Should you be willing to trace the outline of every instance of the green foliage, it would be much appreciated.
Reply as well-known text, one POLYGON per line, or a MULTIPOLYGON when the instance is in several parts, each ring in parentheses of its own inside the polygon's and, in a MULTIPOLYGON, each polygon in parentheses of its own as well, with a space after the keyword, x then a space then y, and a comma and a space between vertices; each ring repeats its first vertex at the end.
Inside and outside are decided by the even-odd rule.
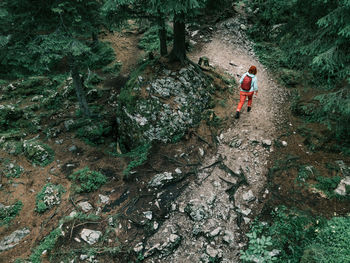
POLYGON ((0 226, 7 225, 9 225, 12 220, 16 217, 21 210, 23 206, 23 205, 21 201, 18 201, 14 203, 14 204, 7 207, 0 207, 0 226))
POLYGON ((98 189, 104 184, 108 181, 107 180, 106 176, 100 173, 95 171, 92 171, 87 167, 84 168, 74 173, 69 177, 70 179, 75 181, 78 185, 75 187, 75 191, 79 193, 84 192, 90 192, 94 191, 98 189))
POLYGON ((318 100, 321 106, 314 116, 313 119, 318 121, 322 121, 334 130, 335 136, 338 140, 346 143, 350 146, 350 139, 348 135, 350 134, 350 92, 349 86, 341 89, 337 91, 328 93, 316 96, 314 100, 318 100))
POLYGON ((117 62, 111 65, 108 65, 103 68, 102 67, 102 72, 106 74, 109 73, 109 74, 113 74, 115 76, 119 75, 120 70, 122 66, 122 63, 121 62, 117 62))
POLYGON ((317 236, 313 242, 309 245, 305 249, 302 257, 300 263, 331 263, 348 262, 350 257, 350 252, 349 248, 350 244, 350 217, 335 217, 328 221, 324 227, 314 230, 318 232, 317 236))
POLYGON ((46 250, 48 252, 52 250, 55 246, 57 241, 62 235, 62 231, 59 227, 55 229, 47 236, 45 238, 33 251, 29 258, 32 263, 39 263, 43 262, 41 260, 42 253, 46 250))
POLYGON ((40 166, 46 166, 51 163, 54 159, 55 154, 53 150, 47 145, 41 142, 34 140, 28 140, 23 143, 24 151, 25 156, 34 164, 36 164, 40 166))
POLYGON ((87 126, 80 127, 77 131, 77 135, 78 137, 83 139, 86 143, 93 145, 104 143, 105 141, 106 136, 109 135, 112 130, 112 128, 108 122, 100 122, 96 124, 94 123, 93 123, 87 126))
POLYGON ((295 180, 300 184, 304 184, 309 178, 310 180, 313 175, 314 177, 315 172, 316 172, 314 167, 312 166, 304 165, 299 168, 297 176, 295 180))
MULTIPOLYGON (((152 26, 146 31, 140 40, 138 46, 146 51, 152 51, 159 50, 160 48, 160 44, 158 34, 159 27, 157 26, 152 26)), ((172 29, 167 25, 166 27, 167 41, 171 41, 173 37, 172 35, 173 35, 172 29)))
POLYGON ((136 148, 129 152, 118 156, 124 157, 128 157, 132 159, 133 160, 129 162, 127 167, 123 172, 124 175, 126 176, 130 174, 131 170, 143 164, 147 161, 149 153, 149 150, 150 152, 152 146, 151 143, 146 143, 136 148))
POLYGON ((244 252, 241 253, 245 262, 258 262, 253 260, 256 258, 260 258, 261 262, 299 263, 305 249, 316 236, 316 229, 323 225, 323 220, 316 218, 314 218, 304 212, 291 209, 282 206, 275 209, 271 214, 272 216, 272 220, 271 224, 256 222, 255 221, 250 232, 248 235, 249 239, 248 249, 244 252))
POLYGON ((39 213, 43 213, 47 210, 51 209, 54 205, 59 205, 61 201, 61 196, 65 191, 62 185, 55 185, 51 183, 45 184, 41 191, 37 194, 36 199, 36 211, 39 213))
POLYGON ((244 262, 273 262, 277 260, 275 256, 271 253, 272 242, 271 241, 271 237, 266 237, 263 235, 260 237, 258 237, 256 232, 251 232, 253 233, 248 233, 247 236, 249 239, 248 249, 245 251, 241 253, 241 255, 240 259, 244 262))
POLYGON ((24 169, 21 166, 11 162, 11 161, 7 159, 3 160, 0 159, 2 163, 0 167, 1 168, 0 172, 0 176, 2 174, 6 176, 4 177, 11 178, 19 178, 24 169))
POLYGON ((349 47, 348 43, 350 39, 350 7, 347 0, 335 1, 337 0, 321 1, 300 1, 296 0, 290 1, 286 1, 270 0, 262 2, 258 0, 254 0, 247 5, 254 10, 258 8, 254 23, 252 30, 252 36, 259 41, 264 40, 271 39, 276 42, 283 52, 283 57, 287 59, 290 68, 296 67, 309 67, 317 75, 321 78, 330 80, 336 78, 336 81, 342 81, 350 75, 350 64, 349 47))
POLYGON ((317 188, 321 190, 330 198, 335 197, 335 195, 334 190, 336 189, 340 182, 342 178, 339 176, 328 177, 318 176, 316 179, 318 183, 314 186, 317 188))

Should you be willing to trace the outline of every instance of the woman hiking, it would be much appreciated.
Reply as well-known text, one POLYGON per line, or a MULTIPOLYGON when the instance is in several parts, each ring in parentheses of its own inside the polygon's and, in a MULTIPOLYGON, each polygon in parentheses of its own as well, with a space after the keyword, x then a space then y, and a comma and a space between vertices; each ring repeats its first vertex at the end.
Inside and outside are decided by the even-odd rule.
POLYGON ((247 97, 248 97, 248 106, 247 111, 250 112, 252 104, 253 96, 253 94, 258 95, 258 91, 257 78, 255 75, 257 74, 257 69, 255 66, 251 66, 248 71, 244 74, 240 80, 241 87, 240 94, 240 101, 237 108, 235 117, 237 120, 240 116, 240 112, 244 104, 247 97))

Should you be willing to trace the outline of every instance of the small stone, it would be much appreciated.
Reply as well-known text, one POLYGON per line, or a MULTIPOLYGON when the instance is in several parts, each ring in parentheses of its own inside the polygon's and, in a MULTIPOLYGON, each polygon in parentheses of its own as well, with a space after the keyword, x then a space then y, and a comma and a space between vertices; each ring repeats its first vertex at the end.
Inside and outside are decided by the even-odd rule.
POLYGON ((81 240, 77 237, 75 237, 74 240, 79 243, 81 243, 81 240))
POLYGON ((246 25, 242 24, 240 26, 241 30, 246 31, 244 30, 248 30, 247 29, 246 25))
POLYGON ((262 141, 262 145, 265 147, 270 147, 272 145, 272 141, 268 139, 266 139, 262 141))
POLYGON ((170 172, 165 172, 156 175, 152 178, 148 185, 151 187, 157 187, 164 186, 165 184, 170 182, 174 180, 174 178, 170 172))
POLYGON ((68 149, 70 152, 74 152, 77 151, 77 146, 73 145, 68 149))
POLYGON ((221 258, 222 256, 221 252, 220 254, 221 251, 219 249, 217 250, 212 247, 209 244, 206 248, 206 253, 212 258, 217 258, 215 257, 221 258))
POLYGON ((104 204, 108 204, 110 199, 108 196, 103 195, 99 194, 99 197, 100 203, 104 204))
POLYGON ((171 243, 175 243, 178 242, 179 238, 180 240, 181 238, 179 235, 175 234, 171 234, 169 238, 169 239, 171 243))
POLYGON ((282 141, 282 145, 285 147, 289 144, 285 141, 282 141))
POLYGON ((182 174, 182 172, 180 168, 176 168, 175 171, 177 174, 182 174))
POLYGON ((144 215, 147 219, 152 220, 153 215, 152 217, 152 211, 147 211, 142 213, 144 214, 144 215))
POLYGON ((78 207, 79 205, 83 211, 86 212, 87 212, 93 209, 92 205, 88 202, 82 202, 78 203, 78 207))
POLYGON ((223 228, 219 227, 210 232, 209 236, 212 237, 214 237, 220 234, 220 232, 222 229, 223 228))
POLYGON ((142 251, 144 247, 142 242, 141 242, 137 244, 133 249, 136 253, 138 253, 142 251))
POLYGON ((76 211, 72 211, 69 215, 69 217, 74 217, 78 214, 77 213, 76 211))
POLYGON ((156 230, 157 230, 159 226, 159 223, 155 221, 154 220, 153 229, 156 230))
POLYGON ((241 209, 242 214, 245 214, 243 215, 248 216, 251 212, 252 210, 248 208, 246 209, 241 209))
POLYGON ((203 149, 201 148, 198 149, 200 156, 202 156, 203 157, 205 153, 203 149))
POLYGON ((83 229, 81 232, 81 238, 89 244, 92 245, 98 242, 98 240, 102 234, 102 232, 88 229, 83 229))
POLYGON ((253 193, 252 190, 248 190, 250 191, 243 193, 242 197, 244 201, 249 202, 250 202, 256 199, 256 198, 253 193))
POLYGON ((223 239, 225 243, 226 242, 228 244, 232 244, 234 240, 234 234, 230 231, 226 230, 224 233, 223 239))

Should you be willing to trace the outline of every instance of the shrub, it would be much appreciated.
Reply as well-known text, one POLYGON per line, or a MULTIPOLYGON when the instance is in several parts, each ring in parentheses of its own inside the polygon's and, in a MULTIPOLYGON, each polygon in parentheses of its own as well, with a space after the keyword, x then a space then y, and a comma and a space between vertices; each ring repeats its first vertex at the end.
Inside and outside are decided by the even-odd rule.
POLYGON ((112 131, 112 127, 106 122, 100 122, 96 124, 91 124, 87 126, 82 127, 77 130, 77 135, 78 137, 83 139, 86 143, 94 145, 104 143, 105 137, 112 131))
POLYGON ((54 159, 54 152, 49 146, 38 141, 28 140, 30 141, 24 141, 23 145, 24 149, 25 156, 33 163, 38 165, 41 166, 45 166, 51 163, 54 159))
POLYGON ((2 165, 2 171, 0 171, 0 173, 4 174, 7 178, 19 178, 24 169, 20 166, 11 162, 9 161, 11 160, 5 160, 2 165))
POLYGON ((0 209, 0 226, 7 225, 16 217, 21 210, 23 206, 23 205, 21 201, 18 201, 13 204, 13 205, 2 207, 0 209))
POLYGON ((105 184, 107 180, 106 176, 100 173, 95 171, 91 171, 88 167, 86 167, 80 170, 79 170, 71 175, 69 178, 77 182, 78 184, 75 190, 75 191, 79 193, 84 192, 90 192, 94 191, 98 189, 104 184, 105 184))
POLYGON ((51 183, 47 183, 37 195, 36 198, 36 211, 39 213, 43 213, 47 210, 52 208, 55 205, 59 205, 61 201, 61 196, 65 191, 62 185, 55 185, 51 183))
POLYGON ((303 263, 330 263, 349 262, 350 254, 350 217, 335 217, 328 221, 325 226, 315 230, 318 232, 317 236, 311 245, 307 246, 304 252, 300 262, 303 263))
POLYGON ((305 248, 315 238, 316 234, 315 229, 321 226, 323 221, 312 217, 304 212, 292 209, 282 206, 277 208, 272 213, 272 221, 270 225, 261 223, 257 221, 253 225, 251 230, 248 235, 249 239, 248 249, 244 252, 241 253, 246 262, 269 262, 274 261, 282 263, 286 262, 293 263, 299 263, 305 248), (254 258, 260 258, 262 261, 253 261, 254 258))

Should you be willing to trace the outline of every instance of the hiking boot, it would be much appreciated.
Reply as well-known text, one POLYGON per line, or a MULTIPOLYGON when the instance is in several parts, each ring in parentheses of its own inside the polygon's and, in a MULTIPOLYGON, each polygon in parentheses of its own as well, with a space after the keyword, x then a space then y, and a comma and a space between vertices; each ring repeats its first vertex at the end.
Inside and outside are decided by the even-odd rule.
POLYGON ((251 111, 251 107, 248 107, 247 110, 247 112, 250 112, 251 111))
POLYGON ((240 115, 240 113, 241 112, 237 111, 235 117, 235 119, 239 119, 240 115))

